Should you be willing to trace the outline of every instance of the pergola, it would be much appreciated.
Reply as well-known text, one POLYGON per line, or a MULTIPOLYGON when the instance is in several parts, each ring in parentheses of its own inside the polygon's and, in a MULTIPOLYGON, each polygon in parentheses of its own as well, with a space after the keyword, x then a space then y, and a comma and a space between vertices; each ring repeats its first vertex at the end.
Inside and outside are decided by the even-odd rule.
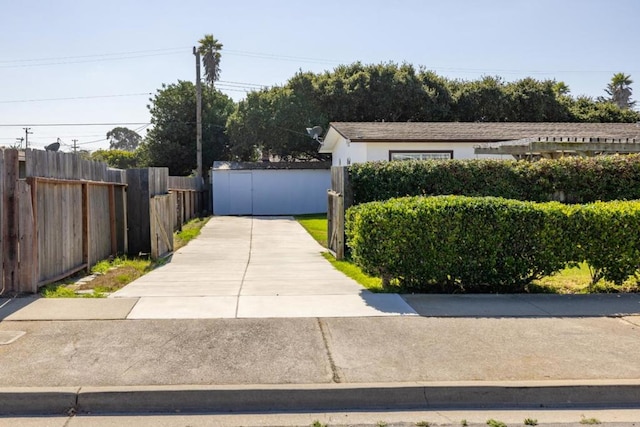
POLYGON ((623 154, 640 153, 640 139, 630 138, 593 138, 571 137, 537 137, 515 140, 481 144, 473 148, 475 154, 492 155, 511 155, 518 160, 544 158, 553 159, 568 156, 581 156, 586 157, 610 154, 623 154))

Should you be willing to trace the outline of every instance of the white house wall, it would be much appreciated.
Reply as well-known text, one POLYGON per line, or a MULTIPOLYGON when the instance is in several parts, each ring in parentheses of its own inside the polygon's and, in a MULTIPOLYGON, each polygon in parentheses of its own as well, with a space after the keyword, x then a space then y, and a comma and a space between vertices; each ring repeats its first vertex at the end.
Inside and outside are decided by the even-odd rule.
POLYGON ((362 163, 367 161, 367 149, 366 144, 358 143, 348 143, 345 139, 341 138, 336 144, 332 152, 332 166, 346 166, 355 163, 362 163))
POLYGON ((330 170, 321 170, 262 169, 258 170, 214 170, 212 175, 213 213, 217 215, 289 215, 311 213, 323 213, 327 211, 327 191, 331 186, 331 177, 330 170))

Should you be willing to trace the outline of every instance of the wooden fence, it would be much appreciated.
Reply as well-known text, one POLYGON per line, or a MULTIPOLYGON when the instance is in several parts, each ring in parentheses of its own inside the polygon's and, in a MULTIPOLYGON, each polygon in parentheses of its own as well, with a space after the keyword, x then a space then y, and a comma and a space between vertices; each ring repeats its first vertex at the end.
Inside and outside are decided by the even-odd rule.
POLYGON ((128 212, 130 253, 135 254, 149 254, 152 258, 162 257, 173 250, 173 232, 180 229, 184 223, 198 215, 202 210, 202 194, 204 185, 201 178, 189 177, 173 177, 168 175, 168 168, 147 168, 126 170, 128 187, 128 200, 131 207, 135 205, 136 209, 130 208, 128 212))
MULTIPOLYGON (((0 294, 35 293, 39 286, 59 280, 83 269, 88 269, 100 260, 123 253, 138 255, 141 251, 158 258, 173 250, 173 230, 178 222, 176 213, 179 209, 186 213, 180 219, 180 224, 195 215, 194 210, 200 208, 195 201, 185 206, 177 204, 177 195, 169 192, 169 179, 167 168, 142 169, 139 173, 108 168, 106 164, 82 159, 74 154, 33 150, 19 151, 9 149, 0 151, 0 232, 0 294), (146 184, 146 193, 135 190, 146 184), (148 229, 148 233, 140 232, 145 223, 148 229), (133 198, 130 190, 132 186, 134 191, 133 198)), ((198 192, 198 184, 186 180, 175 180, 180 183, 180 193, 198 192)))
POLYGON ((168 188, 169 192, 176 195, 176 213, 173 226, 174 231, 180 230, 183 224, 199 215, 205 209, 206 201, 206 194, 204 182, 202 178, 194 177, 180 177, 168 176, 168 188))
POLYGON ((328 224, 328 247, 334 254, 336 259, 340 260, 344 258, 346 241, 344 233, 345 227, 345 212, 353 203, 353 194, 349 180, 348 167, 334 167, 331 168, 331 190, 328 191, 328 208, 327 212, 328 224))

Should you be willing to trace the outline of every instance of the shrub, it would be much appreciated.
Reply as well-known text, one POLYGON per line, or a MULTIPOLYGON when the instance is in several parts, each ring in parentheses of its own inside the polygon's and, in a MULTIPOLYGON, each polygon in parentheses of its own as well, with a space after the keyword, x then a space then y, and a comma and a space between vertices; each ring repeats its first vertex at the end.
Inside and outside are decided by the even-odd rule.
POLYGON ((558 258, 556 254, 571 252, 564 246, 568 240, 564 237, 565 206, 558 203, 539 204, 496 198, 472 198, 460 196, 425 197, 392 199, 385 202, 373 202, 353 207, 347 211, 347 229, 348 243, 355 261, 367 272, 396 280, 403 286, 414 289, 429 289, 438 291, 471 290, 477 291, 506 292, 521 290, 532 280, 552 273, 564 267, 566 258, 558 258))
POLYGON ((572 233, 577 242, 575 260, 586 261, 591 271, 592 285, 596 284, 601 278, 620 285, 629 277, 635 273, 640 265, 640 202, 615 201, 606 203, 598 202, 594 204, 582 206, 572 214, 572 233))
POLYGON ((412 196, 459 195, 472 196, 490 196, 521 200, 542 202, 556 200, 574 203, 589 203, 597 201, 625 200, 640 199, 640 155, 604 156, 587 158, 567 157, 555 160, 543 160, 535 162, 500 160, 471 160, 388 162, 376 162, 350 165, 349 170, 350 178, 353 188, 354 204, 383 200, 395 197, 412 196))
POLYGON ((530 281, 559 271, 568 264, 587 260, 594 273, 594 283, 601 278, 620 283, 635 272, 640 262, 640 202, 619 202, 569 206, 554 202, 543 203, 525 202, 491 197, 439 196, 398 198, 382 202, 372 202, 355 206, 347 211, 346 232, 353 259, 368 273, 381 276, 386 284, 393 281, 404 287, 417 290, 446 291, 516 292, 522 290, 530 281))

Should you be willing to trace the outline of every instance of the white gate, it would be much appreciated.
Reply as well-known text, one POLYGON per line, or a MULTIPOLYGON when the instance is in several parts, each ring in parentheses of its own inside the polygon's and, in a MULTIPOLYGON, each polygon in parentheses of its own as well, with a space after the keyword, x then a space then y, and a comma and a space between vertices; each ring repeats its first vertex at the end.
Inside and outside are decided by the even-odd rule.
POLYGON ((259 169, 251 170, 217 169, 213 168, 212 177, 213 211, 214 215, 290 215, 310 213, 322 213, 327 211, 327 199, 326 192, 331 187, 330 169, 259 169))

